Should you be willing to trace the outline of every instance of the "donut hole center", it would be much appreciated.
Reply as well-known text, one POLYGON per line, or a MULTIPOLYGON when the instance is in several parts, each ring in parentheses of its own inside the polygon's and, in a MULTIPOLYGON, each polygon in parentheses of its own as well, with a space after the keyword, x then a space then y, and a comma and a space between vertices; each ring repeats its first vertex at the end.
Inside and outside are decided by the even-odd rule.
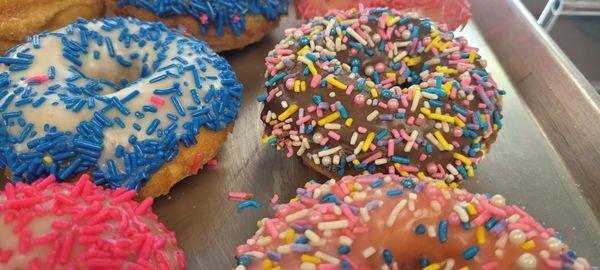
MULTIPOLYGON (((91 61, 82 66, 81 73, 87 78, 98 82, 103 85, 103 91, 100 93, 104 95, 116 92, 138 81, 142 78, 151 75, 149 69, 145 71, 143 67, 144 65, 141 61, 127 57, 119 56, 124 58, 120 60, 112 59, 114 58, 95 61, 91 61)), ((104 57, 109 58, 106 54, 104 57)))

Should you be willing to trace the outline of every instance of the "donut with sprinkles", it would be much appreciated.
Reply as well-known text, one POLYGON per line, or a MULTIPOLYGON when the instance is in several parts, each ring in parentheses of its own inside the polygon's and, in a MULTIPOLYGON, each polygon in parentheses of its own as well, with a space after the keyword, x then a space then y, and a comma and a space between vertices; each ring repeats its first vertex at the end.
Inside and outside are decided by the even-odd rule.
POLYGON ((47 30, 54 30, 65 26, 79 18, 88 18, 86 19, 100 18, 105 15, 104 0, 46 0, 42 1, 36 0, 5 0, 1 2, 0 19, 0 54, 26 41, 27 37, 47 30))
POLYGON ((86 174, 75 183, 57 183, 53 175, 39 180, 30 185, 23 183, 5 185, 4 191, 0 191, 0 236, 0 268, 9 270, 24 269, 121 269, 141 270, 146 269, 186 269, 186 262, 182 250, 178 248, 174 233, 169 231, 158 219, 152 211, 153 198, 149 197, 139 203, 133 200, 136 195, 135 191, 123 189, 111 190, 94 185, 86 174))
POLYGON ((280 17, 287 14, 289 4, 287 0, 106 0, 107 9, 123 17, 129 16, 149 21, 161 21, 169 26, 191 34, 205 41, 218 52, 242 48, 248 45, 259 41, 276 28, 280 17))
POLYGON ((502 195, 473 194, 463 189, 452 189, 445 182, 437 180, 423 181, 417 178, 378 174, 375 175, 345 176, 340 181, 330 180, 323 184, 312 181, 298 189, 297 196, 286 204, 274 205, 275 216, 258 221, 258 230, 253 237, 237 249, 237 270, 252 269, 346 269, 421 269, 428 270, 451 269, 600 269, 590 266, 584 258, 580 258, 562 242, 553 229, 545 228, 517 206, 507 204, 502 195))
POLYGON ((29 182, 51 174, 56 176, 58 181, 64 181, 85 172, 90 173, 95 183, 108 187, 141 190, 142 197, 166 194, 177 181, 195 173, 215 156, 232 128, 240 103, 242 87, 230 65, 203 42, 180 34, 159 23, 142 22, 135 19, 110 18, 94 21, 83 20, 56 31, 32 36, 30 41, 12 50, 4 57, 0 57, 0 164, 13 182, 29 182))
POLYGON ((266 57, 266 93, 257 100, 265 105, 260 118, 266 125, 263 141, 287 152, 287 156, 299 155, 310 166, 330 178, 338 178, 342 175, 379 172, 392 174, 424 176, 458 182, 473 176, 478 164, 496 138, 501 127, 503 90, 498 89, 492 77, 485 71, 486 61, 477 53, 478 49, 468 45, 467 40, 424 18, 416 18, 392 9, 382 8, 361 8, 332 12, 328 18, 317 17, 300 27, 286 30, 286 36, 266 57))

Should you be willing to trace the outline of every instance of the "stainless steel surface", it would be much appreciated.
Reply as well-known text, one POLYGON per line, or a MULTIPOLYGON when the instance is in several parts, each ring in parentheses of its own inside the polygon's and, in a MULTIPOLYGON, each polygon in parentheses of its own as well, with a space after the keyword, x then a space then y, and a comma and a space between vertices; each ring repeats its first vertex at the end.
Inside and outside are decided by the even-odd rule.
POLYGON ((549 36, 537 25, 521 3, 515 0, 505 1, 472 1, 473 15, 479 26, 482 34, 496 54, 502 56, 498 59, 517 89, 520 96, 532 111, 545 137, 561 157, 577 185, 596 214, 596 222, 600 214, 600 171, 598 167, 600 161, 600 96, 549 36), (486 12, 491 9, 496 11, 493 13, 486 12))
MULTIPOLYGON (((290 16, 282 21, 281 26, 265 40, 260 43, 226 55, 245 86, 244 100, 234 131, 221 151, 217 168, 206 168, 197 175, 176 185, 169 195, 155 200, 155 209, 163 222, 176 232, 180 244, 186 253, 189 269, 230 269, 234 264, 235 247, 253 234, 256 229, 256 221, 272 212, 267 202, 275 192, 285 201, 289 200, 297 188, 309 179, 325 180, 307 167, 297 158, 287 159, 282 152, 278 152, 261 143, 262 126, 258 120, 260 107, 255 98, 262 93, 263 58, 283 34, 283 29, 300 24, 290 16), (236 203, 227 200, 228 191, 252 192, 263 205, 260 209, 237 210, 236 203)), ((531 91, 527 78, 539 76, 530 70, 533 75, 520 80, 520 67, 503 70, 495 55, 483 38, 475 24, 471 23, 462 33, 470 39, 470 44, 480 47, 482 55, 490 62, 488 68, 500 87, 506 90, 504 128, 485 161, 477 172, 477 176, 463 185, 473 192, 491 192, 504 194, 508 202, 522 206, 544 224, 556 228, 579 254, 586 257, 595 265, 600 265, 600 225, 589 204, 591 193, 582 193, 578 185, 583 178, 576 180, 572 167, 573 161, 563 162, 565 155, 557 150, 564 150, 552 138, 562 136, 540 128, 543 119, 550 119, 552 113, 569 114, 565 110, 569 107, 532 107, 537 103, 529 100, 523 91, 531 91), (518 83, 513 86, 510 79, 518 83)), ((592 141, 575 141, 586 137, 572 131, 564 134, 572 137, 567 141, 575 147, 593 147, 592 141)), ((562 88, 545 89, 548 96, 543 99, 557 98, 562 88)), ((516 34, 506 43, 519 48, 520 37, 516 34)), ((586 122, 584 129, 593 128, 600 132, 599 124, 586 122)), ((569 81, 578 79, 568 72, 562 80, 569 81)), ((590 161, 600 165, 600 157, 592 155, 590 161)), ((519 54, 526 61, 538 61, 519 54)), ((562 104, 555 100, 541 104, 562 104)), ((493 31, 487 22, 485 31, 493 31)), ((480 13, 474 16, 479 19, 485 15, 480 13)), ((476 5, 475 12, 484 12, 476 5)), ((570 87, 576 88, 578 84, 571 82, 570 87)), ((499 14, 507 21, 511 18, 499 14)), ((599 208, 599 202, 595 201, 595 207, 599 208)), ((556 85, 563 87, 567 82, 556 85)), ((486 12, 487 16, 496 17, 486 12)))
POLYGON ((594 0, 549 0, 537 21, 547 32, 551 30, 559 16, 600 16, 600 1, 594 0))

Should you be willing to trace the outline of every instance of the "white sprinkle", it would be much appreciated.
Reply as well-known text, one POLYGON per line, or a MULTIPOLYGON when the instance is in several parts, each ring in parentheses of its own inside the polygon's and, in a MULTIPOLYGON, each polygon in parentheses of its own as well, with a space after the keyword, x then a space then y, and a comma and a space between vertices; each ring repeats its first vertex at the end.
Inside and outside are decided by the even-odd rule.
POLYGON ((309 211, 308 209, 303 209, 301 210, 286 216, 285 219, 286 222, 292 222, 294 221, 308 216, 310 212, 309 211))
POLYGON ((373 162, 377 165, 382 165, 387 163, 388 162, 387 158, 381 158, 376 160, 373 162))
POLYGON ((379 111, 377 110, 372 111, 366 118, 368 122, 372 121, 379 115, 379 111))
POLYGON ((360 215, 363 222, 368 222, 370 220, 370 216, 366 207, 361 207, 359 210, 360 215))
POLYGON ((318 156, 313 154, 312 157, 313 161, 316 165, 320 165, 320 160, 318 156))
POLYGON ((403 58, 407 56, 407 52, 404 50, 399 53, 401 54, 396 55, 393 59, 394 62, 398 62, 403 58))
POLYGON ((256 244, 259 246, 264 246, 270 244, 272 240, 271 236, 267 236, 265 237, 261 237, 257 240, 256 244))
POLYGON ((346 30, 348 34, 349 34, 353 37, 360 43, 364 46, 366 46, 368 44, 366 40, 357 33, 353 28, 349 27, 346 30))
POLYGON ((428 225, 427 228, 427 235, 432 238, 433 238, 437 237, 437 233, 436 228, 432 225, 428 225))
POLYGON ((284 100, 285 101, 281 101, 281 105, 283 109, 284 107, 284 109, 288 107, 288 103, 284 100))
POLYGON ((315 270, 317 269, 315 264, 310 262, 304 262, 300 265, 300 269, 303 270, 315 270))
POLYGON ((291 245, 281 245, 276 248, 277 252, 284 254, 288 254, 292 252, 291 247, 291 245))
POLYGON ((455 205, 453 208, 453 209, 457 214, 461 222, 467 222, 469 221, 469 217, 467 211, 462 207, 458 205, 455 205))
POLYGON ((342 147, 340 146, 339 146, 329 149, 318 152, 318 156, 321 157, 328 156, 336 153, 342 149, 342 147))
POLYGON ((350 145, 354 145, 356 142, 358 137, 358 133, 356 131, 354 132, 353 133, 350 140, 350 145))
POLYGON ((393 209, 388 218, 387 223, 386 222, 387 227, 392 227, 399 214, 407 204, 408 201, 406 199, 402 199, 393 209))
POLYGON ((452 270, 455 264, 455 260, 450 258, 450 259, 447 260, 444 267, 444 270, 452 270))
POLYGON ((322 222, 318 224, 318 229, 321 230, 325 230, 342 229, 346 228, 350 225, 349 224, 348 220, 336 220, 338 221, 322 222))
POLYGON ((314 242, 318 242, 320 239, 320 238, 316 233, 311 230, 306 230, 304 234, 310 241, 314 242))
POLYGON ((446 167, 450 173, 454 175, 458 175, 460 173, 457 170, 452 164, 448 163, 446 167))
POLYGON ((337 123, 328 123, 324 125, 325 130, 326 129, 333 130, 337 130, 341 129, 341 124, 337 123))
POLYGON ((336 257, 328 254, 321 251, 316 251, 318 252, 315 252, 314 256, 328 262, 336 265, 340 263, 340 260, 336 257))
POLYGON ((411 107, 411 112, 413 112, 417 109, 421 96, 421 91, 419 91, 414 94, 413 101, 411 107))
POLYGON ((341 245, 348 245, 348 246, 352 245, 353 241, 352 239, 347 236, 343 235, 338 238, 338 243, 341 245))
POLYGON ((436 212, 441 212, 441 206, 439 202, 435 200, 434 200, 430 202, 430 205, 432 209, 436 212))
POLYGON ((355 156, 356 155, 360 153, 362 149, 361 150, 363 143, 364 145, 364 141, 360 141, 358 145, 355 148, 353 152, 355 156))
POLYGON ((373 246, 369 247, 362 251, 362 256, 365 258, 367 258, 373 255, 374 253, 375 255, 376 250, 373 246))
POLYGON ((410 139, 406 144, 404 148, 405 153, 406 152, 410 152, 416 140, 418 135, 418 131, 416 130, 414 130, 411 132, 410 139))
POLYGON ((438 98, 439 97, 435 94, 426 92, 421 92, 422 97, 424 97, 428 99, 433 99, 437 100, 438 98))

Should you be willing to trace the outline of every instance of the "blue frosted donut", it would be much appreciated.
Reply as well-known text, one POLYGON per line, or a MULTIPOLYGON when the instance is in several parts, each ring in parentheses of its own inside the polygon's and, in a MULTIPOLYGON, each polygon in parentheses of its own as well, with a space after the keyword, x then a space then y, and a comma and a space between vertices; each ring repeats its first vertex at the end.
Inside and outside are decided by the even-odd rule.
POLYGON ((288 12, 289 0, 106 0, 107 8, 118 15, 136 17, 144 20, 163 21, 166 25, 186 31, 204 40, 217 51, 224 51, 243 47, 261 39, 275 28, 280 17, 288 12))
MULTIPOLYGON (((201 41, 183 36, 160 23, 147 23, 135 19, 109 18, 90 22, 83 20, 56 31, 32 36, 30 41, 15 48, 0 59, 0 166, 6 168, 12 180, 29 182, 52 173, 60 180, 65 180, 83 172, 92 172, 95 182, 111 188, 123 187, 139 190, 156 173, 171 162, 187 148, 194 148, 201 135, 226 135, 228 128, 237 116, 242 88, 229 64, 201 41)), ((175 181, 171 180, 166 192, 175 181)), ((178 174, 179 179, 186 174, 178 174)))

